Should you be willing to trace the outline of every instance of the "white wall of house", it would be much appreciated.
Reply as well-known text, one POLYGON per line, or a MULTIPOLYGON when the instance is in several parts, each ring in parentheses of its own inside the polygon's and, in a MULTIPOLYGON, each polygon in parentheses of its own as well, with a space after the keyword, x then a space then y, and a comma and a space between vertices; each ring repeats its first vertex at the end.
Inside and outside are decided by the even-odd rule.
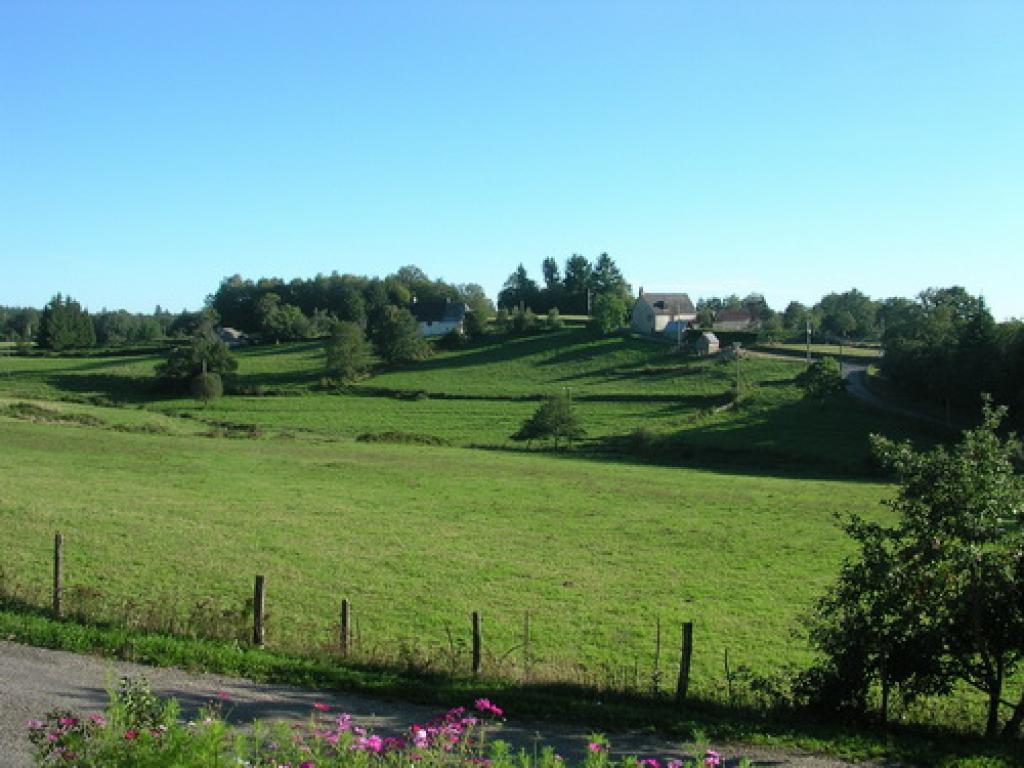
POLYGON ((419 322, 420 333, 425 337, 430 337, 443 336, 454 330, 462 332, 462 320, 458 321, 431 321, 433 322, 423 321, 419 322))

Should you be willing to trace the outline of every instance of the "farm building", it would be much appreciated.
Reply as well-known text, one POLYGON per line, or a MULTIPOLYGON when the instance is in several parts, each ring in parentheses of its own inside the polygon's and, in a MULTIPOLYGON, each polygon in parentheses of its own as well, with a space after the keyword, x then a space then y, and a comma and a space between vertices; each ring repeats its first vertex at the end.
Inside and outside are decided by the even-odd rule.
POLYGON ((414 296, 413 300, 412 311, 419 325, 422 336, 429 337, 443 336, 453 331, 462 333, 467 309, 467 304, 460 302, 455 302, 447 299, 443 301, 418 301, 414 296))
POLYGON ((740 308, 728 308, 720 310, 715 316, 713 328, 720 330, 727 330, 736 331, 755 330, 758 324, 754 317, 746 309, 740 308))
POLYGON ((710 332, 703 332, 697 339, 695 343, 695 349, 698 355, 709 355, 718 353, 720 349, 720 344, 719 340, 715 334, 710 332))
POLYGON ((696 318, 696 311, 688 295, 684 293, 645 293, 641 287, 640 294, 631 312, 631 327, 635 332, 650 335, 663 332, 669 324, 677 321, 688 324, 696 318))
POLYGON ((249 344, 249 338, 245 333, 237 329, 230 327, 222 327, 217 330, 217 335, 220 340, 229 347, 243 346, 249 344))

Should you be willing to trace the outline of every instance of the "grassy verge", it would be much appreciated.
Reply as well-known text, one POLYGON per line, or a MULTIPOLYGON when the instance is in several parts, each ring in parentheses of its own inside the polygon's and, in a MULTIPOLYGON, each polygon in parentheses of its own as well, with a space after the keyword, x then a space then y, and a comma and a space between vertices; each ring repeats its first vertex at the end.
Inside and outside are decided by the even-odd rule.
POLYGON ((988 745, 973 737, 900 729, 882 733, 838 726, 799 712, 773 712, 729 707, 696 699, 680 706, 665 697, 597 691, 583 686, 544 684, 534 685, 433 675, 372 665, 354 665, 328 653, 302 656, 222 642, 178 638, 115 627, 56 621, 30 609, 0 603, 0 638, 41 647, 93 654, 159 666, 173 666, 195 672, 209 672, 328 690, 353 691, 388 699, 440 706, 459 700, 487 697, 502 701, 510 717, 582 725, 598 730, 649 729, 690 740, 698 732, 715 741, 753 743, 821 752, 852 760, 882 759, 923 766, 1017 766, 1024 758, 1021 745, 988 745))

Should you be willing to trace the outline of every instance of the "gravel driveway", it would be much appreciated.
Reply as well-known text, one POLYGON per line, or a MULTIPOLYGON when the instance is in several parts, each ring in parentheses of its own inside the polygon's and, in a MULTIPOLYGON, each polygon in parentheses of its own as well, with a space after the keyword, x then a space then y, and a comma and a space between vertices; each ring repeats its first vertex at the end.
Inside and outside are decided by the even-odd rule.
MULTIPOLYGON (((349 712, 359 722, 381 733, 403 731, 410 723, 427 721, 438 713, 436 709, 381 700, 354 694, 331 694, 282 685, 256 683, 243 679, 203 674, 190 674, 174 668, 157 668, 0 641, 0 768, 29 768, 33 765, 24 723, 60 705, 85 713, 102 711, 107 701, 106 687, 123 675, 147 676, 158 695, 175 697, 182 704, 183 716, 188 718, 223 691, 229 696, 229 720, 244 724, 256 718, 303 720, 309 717, 314 702, 328 703, 334 712, 349 712)), ((499 728, 495 736, 531 749, 537 733, 561 755, 573 758, 581 757, 588 739, 586 729, 542 723, 516 722, 512 720, 499 728)), ((739 756, 748 756, 759 766, 791 766, 801 768, 849 768, 852 764, 821 757, 740 745, 715 744, 730 766, 736 765, 739 756)), ((691 756, 686 745, 649 734, 621 733, 610 735, 615 753, 665 758, 691 756)))

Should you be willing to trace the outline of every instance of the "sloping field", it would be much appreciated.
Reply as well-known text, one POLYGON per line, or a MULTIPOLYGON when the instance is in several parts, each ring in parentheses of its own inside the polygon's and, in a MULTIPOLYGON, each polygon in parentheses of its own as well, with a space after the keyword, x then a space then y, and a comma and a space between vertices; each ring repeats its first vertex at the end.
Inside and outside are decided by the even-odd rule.
POLYGON ((805 643, 793 639, 796 618, 829 581, 847 545, 831 519, 837 513, 882 514, 883 486, 854 482, 781 479, 497 452, 266 439, 233 440, 120 432, 97 427, 33 422, 0 417, 0 440, 5 450, 3 493, 0 497, 0 560, 6 580, 43 589, 47 583, 53 531, 66 534, 67 583, 91 598, 93 609, 116 616, 125 601, 165 600, 183 609, 210 595, 225 606, 242 606, 257 572, 268 577, 271 643, 306 647, 330 641, 340 598, 352 599, 362 648, 395 659, 407 653, 450 661, 465 644, 470 610, 483 612, 488 663, 516 668, 524 612, 530 611, 534 667, 577 678, 652 674, 656 620, 664 627, 661 669, 670 686, 680 620, 696 621, 695 686, 706 688, 720 684, 723 654, 729 648, 732 663, 763 671, 806 660, 805 643))

